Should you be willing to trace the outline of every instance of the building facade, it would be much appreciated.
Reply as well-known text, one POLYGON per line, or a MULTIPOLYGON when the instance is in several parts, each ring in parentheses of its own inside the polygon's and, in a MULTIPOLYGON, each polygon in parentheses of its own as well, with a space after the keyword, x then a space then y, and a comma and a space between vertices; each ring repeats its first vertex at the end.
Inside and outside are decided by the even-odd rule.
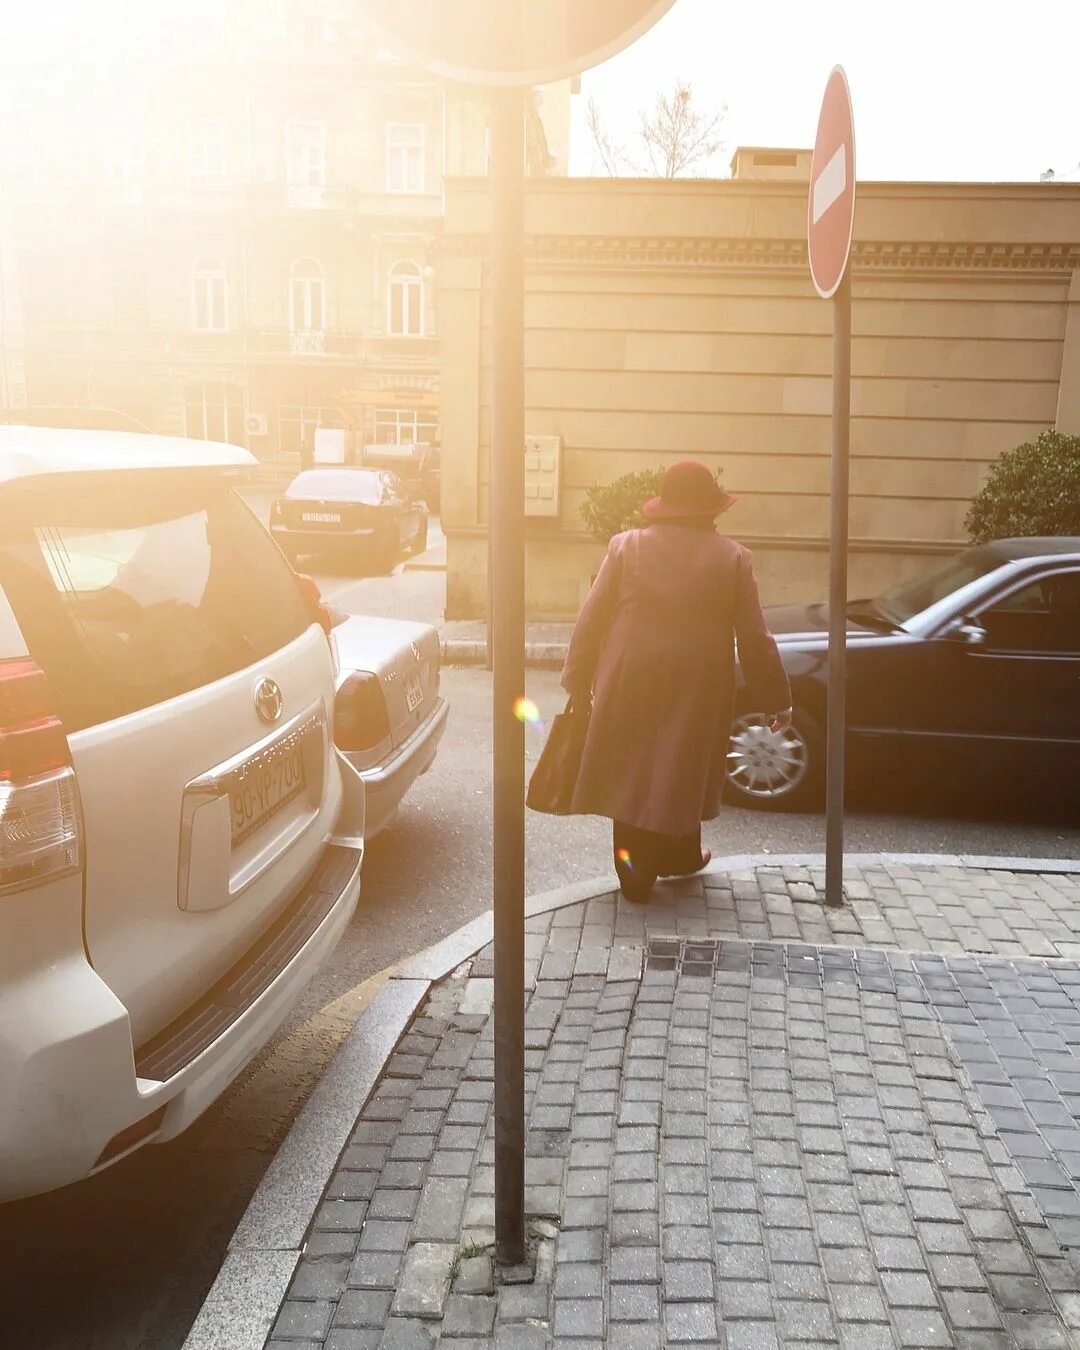
MULTIPOLYGON (((564 619, 576 614, 603 552, 583 529, 579 511, 589 485, 693 455, 722 470, 724 483, 739 499, 723 526, 753 548, 768 601, 808 600, 826 595, 833 314, 811 289, 805 246, 808 152, 745 149, 737 154, 731 181, 550 181, 531 185, 527 211, 526 393, 527 477, 549 478, 527 500, 527 606, 533 618, 564 619)), ((1048 427, 1080 432, 1080 185, 860 183, 853 253, 853 348, 850 584, 853 595, 870 593, 962 544, 967 507, 994 457, 1048 427)), ((448 537, 448 616, 478 617, 486 606, 488 467, 490 448, 490 301, 483 184, 452 185, 441 278, 440 325, 444 348, 443 524, 448 537)))
MULTIPOLYGON (((176 20, 147 16, 144 30, 112 34, 107 62, 90 37, 54 52, 51 63, 26 66, 10 98, 4 148, 0 270, 6 282, 3 398, 9 403, 113 408, 158 432, 237 442, 266 460, 291 460, 302 447, 351 456, 367 443, 439 443, 440 369, 434 286, 447 175, 483 175, 487 166, 487 103, 483 93, 447 85, 375 49, 338 0, 235 0, 176 20), (54 112, 61 91, 66 113, 54 112)), ((535 173, 557 169, 558 147, 548 147, 537 105, 530 119, 530 166, 535 173)), ((545 93, 554 110, 569 93, 558 87, 545 93)))

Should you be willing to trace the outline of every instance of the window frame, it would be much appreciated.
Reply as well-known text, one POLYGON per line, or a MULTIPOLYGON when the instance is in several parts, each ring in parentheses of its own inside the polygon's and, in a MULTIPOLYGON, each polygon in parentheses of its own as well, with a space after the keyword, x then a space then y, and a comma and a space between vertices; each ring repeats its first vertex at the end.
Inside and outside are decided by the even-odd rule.
POLYGON ((327 160, 327 129, 325 121, 301 118, 291 118, 286 122, 285 135, 285 175, 286 185, 291 188, 322 189, 326 187, 327 160), (303 179, 293 176, 293 156, 295 151, 304 151, 307 162, 307 176, 303 179), (309 142, 297 134, 301 129, 314 131, 318 134, 309 142), (317 160, 317 174, 313 179, 312 172, 317 160), (313 160, 312 150, 318 153, 313 160))
POLYGON ((226 166, 225 126, 221 118, 197 117, 188 119, 188 181, 219 181, 225 178, 226 166), (213 129, 213 144, 210 135, 197 136, 197 129, 205 133, 213 129), (198 146, 200 163, 196 162, 196 150, 198 146))
POLYGON ((392 264, 388 272, 387 289, 386 329, 388 336, 402 339, 421 338, 426 337, 426 291, 422 266, 411 259, 400 259, 392 264), (395 288, 402 292, 400 305, 402 328, 395 328, 394 318, 395 288), (413 329, 410 319, 411 306, 410 295, 415 290, 417 297, 417 327, 413 329))
POLYGON ((407 122, 387 121, 385 131, 386 173, 386 189, 389 194, 398 195, 421 196, 426 193, 427 125, 423 122, 407 122), (410 171, 411 156, 418 154, 417 165, 417 185, 413 186, 410 171), (403 172, 399 184, 395 171, 395 159, 403 160, 403 172), (401 133, 418 132, 418 140, 400 139, 401 133))
POLYGON ((986 624, 986 617, 994 610, 999 608, 1008 600, 1024 591, 1065 576, 1076 576, 1080 585, 1080 566, 1074 564, 1052 568, 1018 578, 1015 584, 998 593, 976 608, 972 615, 987 633, 987 643, 985 649, 988 654, 1019 658, 1080 660, 1080 640, 1076 650, 1003 647, 994 645, 990 639, 990 630, 986 624))
POLYGON ((324 334, 326 330, 327 308, 325 271, 318 259, 309 255, 297 259, 290 265, 289 278, 289 329, 292 334, 324 334), (320 322, 317 326, 309 321, 302 324, 298 322, 296 298, 297 292, 297 283, 302 283, 304 316, 307 321, 314 317, 313 297, 317 291, 319 299, 318 308, 320 322), (309 264, 314 270, 308 272, 299 270, 309 264))
POLYGON ((242 446, 246 446, 245 410, 242 386, 224 381, 204 380, 184 387, 184 425, 186 438, 242 446), (212 429, 211 418, 220 412, 223 435, 220 442, 209 434, 212 429), (190 409, 198 406, 202 429, 191 426, 190 409), (237 426, 231 426, 232 417, 236 419, 237 426))
POLYGON ((217 258, 203 258, 196 263, 192 277, 192 324, 194 331, 201 333, 223 333, 229 330, 228 309, 228 279, 226 266, 217 258), (220 323, 214 323, 215 299, 215 289, 220 285, 220 323), (204 299, 208 322, 200 324, 200 298, 204 299), (201 298, 200 291, 205 292, 201 298))

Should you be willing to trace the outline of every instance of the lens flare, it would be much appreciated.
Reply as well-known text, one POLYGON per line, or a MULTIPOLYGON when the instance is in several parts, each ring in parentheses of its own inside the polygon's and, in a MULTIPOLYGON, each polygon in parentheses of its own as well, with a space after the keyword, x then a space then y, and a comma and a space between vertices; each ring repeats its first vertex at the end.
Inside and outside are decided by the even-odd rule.
POLYGON ((626 848, 619 848, 616 853, 617 860, 626 866, 628 870, 632 870, 633 866, 630 853, 626 848))
POLYGON ((513 706, 514 715, 523 724, 538 730, 543 730, 543 722, 537 705, 531 700, 523 696, 516 699, 513 706))

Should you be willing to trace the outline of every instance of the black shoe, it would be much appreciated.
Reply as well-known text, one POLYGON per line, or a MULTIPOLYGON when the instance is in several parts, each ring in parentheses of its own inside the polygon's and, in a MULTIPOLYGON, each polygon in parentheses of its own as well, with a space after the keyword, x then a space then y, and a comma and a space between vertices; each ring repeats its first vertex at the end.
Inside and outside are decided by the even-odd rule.
POLYGON ((692 877, 698 875, 706 869, 712 860, 711 850, 703 849, 701 855, 701 859, 698 866, 676 872, 664 874, 665 876, 672 879, 692 877))
POLYGON ((634 903, 642 903, 648 900, 657 879, 654 875, 646 875, 636 871, 629 865, 616 857, 615 866, 621 892, 626 899, 634 903))

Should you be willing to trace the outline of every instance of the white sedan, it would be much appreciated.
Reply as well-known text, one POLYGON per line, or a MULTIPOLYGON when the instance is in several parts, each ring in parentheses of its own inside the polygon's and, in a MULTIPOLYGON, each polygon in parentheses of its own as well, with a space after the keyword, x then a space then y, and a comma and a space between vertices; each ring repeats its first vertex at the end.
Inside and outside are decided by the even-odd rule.
POLYGON ((440 695, 441 649, 437 629, 424 623, 351 615, 332 628, 339 661, 335 715, 335 739, 337 747, 359 773, 365 785, 366 838, 371 838, 389 823, 412 784, 433 765, 446 724, 449 708, 440 695))

